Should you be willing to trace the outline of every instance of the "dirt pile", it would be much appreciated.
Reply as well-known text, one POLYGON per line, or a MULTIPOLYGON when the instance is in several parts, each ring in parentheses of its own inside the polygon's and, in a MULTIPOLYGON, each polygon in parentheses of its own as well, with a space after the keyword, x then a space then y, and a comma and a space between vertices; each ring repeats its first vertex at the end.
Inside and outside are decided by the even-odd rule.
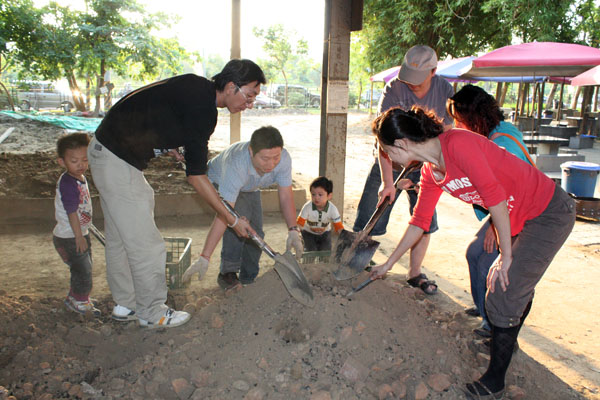
MULTIPOLYGON (((82 398, 106 399, 119 398, 144 399, 288 399, 292 398, 331 399, 462 399, 461 386, 484 370, 488 359, 485 345, 473 341, 471 332, 465 328, 463 314, 441 311, 420 292, 393 278, 376 282, 351 298, 345 296, 351 288, 350 283, 333 280, 329 264, 311 264, 304 267, 313 286, 315 308, 305 308, 288 295, 274 270, 267 271, 255 283, 228 297, 223 297, 220 291, 198 293, 181 291, 171 293, 170 302, 191 312, 194 318, 186 325, 169 330, 143 330, 136 323, 122 324, 111 321, 108 317, 112 305, 108 299, 101 299, 102 319, 81 316, 65 310, 61 299, 14 298, 2 293, 0 297, 0 335, 2 342, 0 357, 0 384, 19 399, 82 398)), ((575 394, 564 385, 557 394, 558 380, 535 366, 532 360, 517 356, 508 378, 514 398, 520 393, 540 393, 534 398, 575 398, 575 394), (536 375, 543 382, 554 379, 557 385, 537 385, 536 375)))

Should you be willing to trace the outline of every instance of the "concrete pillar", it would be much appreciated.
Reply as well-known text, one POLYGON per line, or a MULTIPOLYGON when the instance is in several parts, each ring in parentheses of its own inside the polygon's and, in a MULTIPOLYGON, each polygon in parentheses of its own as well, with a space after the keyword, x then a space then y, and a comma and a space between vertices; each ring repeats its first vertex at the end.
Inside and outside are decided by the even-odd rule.
MULTIPOLYGON (((241 16, 240 6, 241 0, 232 0, 232 31, 231 29, 232 37, 230 59, 236 59, 241 58, 240 31, 241 16)), ((234 143, 241 140, 241 113, 237 113, 233 114, 230 114, 230 143, 234 143)))
POLYGON ((332 201, 343 215, 347 124, 349 84, 348 85, 349 73, 350 36, 352 20, 352 8, 347 0, 326 0, 326 35, 324 45, 324 59, 328 60, 323 64, 323 91, 326 97, 321 107, 326 107, 322 112, 319 170, 320 174, 326 176, 333 181, 334 188, 332 201))

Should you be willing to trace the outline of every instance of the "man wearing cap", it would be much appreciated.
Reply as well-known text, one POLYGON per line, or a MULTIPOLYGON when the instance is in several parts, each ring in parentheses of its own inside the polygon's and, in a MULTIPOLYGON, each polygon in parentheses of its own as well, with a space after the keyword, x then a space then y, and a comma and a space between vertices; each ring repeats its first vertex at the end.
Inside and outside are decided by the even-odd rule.
MULTIPOLYGON (((386 86, 379 103, 378 112, 380 114, 393 107, 399 107, 408 110, 416 105, 434 112, 438 118, 442 120, 446 130, 452 126, 453 120, 446 110, 446 100, 453 95, 453 88, 446 80, 435 74, 437 66, 437 56, 433 49, 424 45, 417 45, 410 48, 406 53, 397 77, 390 81, 386 86)), ((357 215, 353 228, 355 232, 362 231, 382 198, 388 197, 392 203, 371 231, 371 235, 376 236, 385 234, 391 211, 396 200, 394 181, 400 173, 392 165, 391 161, 378 150, 378 155, 367 179, 357 210, 357 215)), ((421 267, 426 253, 430 238, 430 234, 438 230, 436 213, 434 213, 429 231, 411 248, 408 277, 408 283, 412 286, 421 288, 426 294, 434 294, 438 290, 435 282, 428 280, 425 274, 421 273, 421 267)), ((416 190, 408 190, 411 216, 418 197, 416 190)), ((415 185, 420 181, 420 170, 411 173, 407 176, 415 185)))

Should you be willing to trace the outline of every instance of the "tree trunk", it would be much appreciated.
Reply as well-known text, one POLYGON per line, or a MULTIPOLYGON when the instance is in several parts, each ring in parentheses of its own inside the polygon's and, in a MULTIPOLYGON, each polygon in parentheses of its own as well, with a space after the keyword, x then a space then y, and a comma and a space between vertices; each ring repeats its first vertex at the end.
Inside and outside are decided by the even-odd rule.
POLYGON ((67 71, 66 76, 72 95, 75 107, 77 111, 86 111, 86 107, 84 98, 80 91, 73 71, 67 71))
POLYGON ((571 106, 570 108, 575 110, 577 107, 577 101, 581 91, 581 86, 578 86, 572 100, 571 106))
POLYGON ((558 83, 554 83, 550 91, 546 104, 545 109, 553 109, 553 103, 557 87, 558 87, 558 83))
POLYGON ((499 106, 502 107, 503 107, 505 100, 508 88, 509 88, 510 83, 506 82, 503 86, 500 98, 498 102, 499 106))
POLYGON ((95 107, 93 115, 94 117, 98 117, 99 115, 101 103, 100 104, 101 99, 101 95, 100 88, 104 86, 105 64, 105 60, 101 60, 100 71, 99 75, 97 78, 97 82, 96 91, 95 95, 96 101, 95 107))

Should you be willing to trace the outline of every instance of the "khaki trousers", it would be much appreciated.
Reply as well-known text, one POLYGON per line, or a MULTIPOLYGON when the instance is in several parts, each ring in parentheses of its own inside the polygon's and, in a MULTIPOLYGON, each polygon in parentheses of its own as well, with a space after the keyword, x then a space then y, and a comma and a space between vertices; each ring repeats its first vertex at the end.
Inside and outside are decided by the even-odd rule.
POLYGON ((93 138, 88 147, 88 159, 94 183, 99 192, 105 222, 107 279, 114 301, 120 305, 136 311, 138 317, 155 323, 163 316, 166 310, 167 289, 165 272, 166 258, 166 250, 164 241, 154 222, 154 193, 141 171, 122 160, 93 138))

